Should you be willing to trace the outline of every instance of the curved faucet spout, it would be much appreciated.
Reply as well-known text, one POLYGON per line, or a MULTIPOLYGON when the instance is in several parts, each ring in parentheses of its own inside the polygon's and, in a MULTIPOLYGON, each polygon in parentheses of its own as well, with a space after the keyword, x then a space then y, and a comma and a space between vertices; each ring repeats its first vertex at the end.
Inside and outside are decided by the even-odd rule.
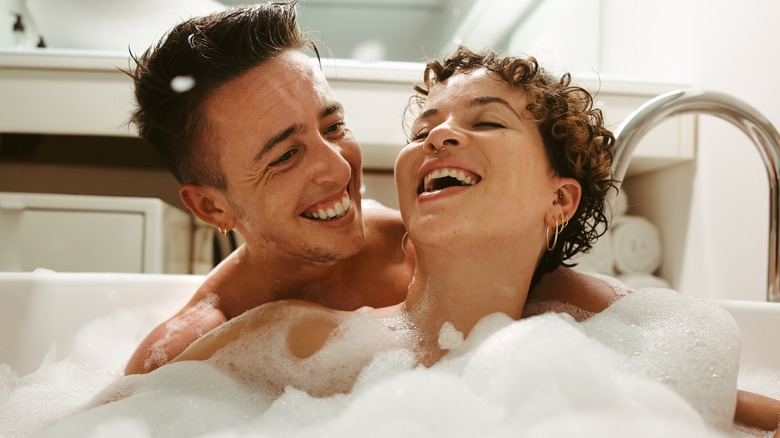
POLYGON ((723 93, 698 90, 677 90, 659 96, 649 101, 633 112, 616 132, 616 149, 613 165, 613 178, 622 182, 628 168, 631 156, 642 137, 652 128, 662 121, 676 115, 688 113, 699 113, 715 116, 725 120, 736 126, 749 136, 757 148, 767 170, 769 185, 769 256, 767 301, 780 301, 780 247, 777 242, 780 229, 778 203, 778 190, 780 170, 780 135, 770 122, 753 107, 734 97, 723 93))

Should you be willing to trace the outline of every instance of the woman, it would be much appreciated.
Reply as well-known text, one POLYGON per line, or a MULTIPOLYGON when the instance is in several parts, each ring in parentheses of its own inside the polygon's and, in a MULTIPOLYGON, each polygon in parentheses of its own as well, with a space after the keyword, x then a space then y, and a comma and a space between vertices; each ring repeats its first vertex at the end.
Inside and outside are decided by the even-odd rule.
MULTIPOLYGON (((619 287, 602 287, 585 296, 574 290, 540 290, 529 297, 529 291, 544 273, 552 271, 576 253, 589 249, 604 221, 604 197, 614 185, 610 173, 614 136, 604 127, 600 111, 592 108, 592 97, 582 89, 571 86, 568 74, 557 81, 532 59, 498 57, 490 53, 481 55, 460 47, 446 62, 429 62, 425 72, 425 87, 418 88, 421 107, 411 129, 411 140, 398 157, 395 168, 401 213, 415 252, 415 273, 405 302, 391 307, 343 313, 301 301, 274 302, 249 312, 202 337, 174 361, 207 359, 271 393, 279 393, 289 384, 317 396, 349 391, 361 369, 380 351, 403 348, 413 352, 419 363, 429 366, 437 362, 485 316, 499 312, 520 320, 526 308, 559 301, 587 315, 599 311, 626 292, 619 287)), ((748 420, 768 429, 780 408, 769 398, 765 407, 754 408, 743 395, 739 405, 763 416, 764 422, 748 420)))

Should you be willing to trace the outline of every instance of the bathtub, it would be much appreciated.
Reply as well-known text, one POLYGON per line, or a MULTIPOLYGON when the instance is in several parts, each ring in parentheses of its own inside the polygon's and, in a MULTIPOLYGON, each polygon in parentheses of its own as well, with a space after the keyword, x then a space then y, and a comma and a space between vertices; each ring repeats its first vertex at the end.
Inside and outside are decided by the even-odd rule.
MULTIPOLYGON (((39 271, 31 273, 0 273, 0 365, 0 377, 11 369, 19 376, 35 376, 35 371, 71 355, 87 363, 79 369, 111 369, 114 377, 96 379, 96 389, 120 375, 129 356, 146 333, 185 304, 205 277, 197 275, 83 273, 59 273, 39 271), (123 334, 116 336, 103 323, 98 330, 88 330, 93 321, 117 320, 121 322, 123 334), (84 335, 85 329, 89 333, 85 342, 84 335)), ((773 382, 780 374, 780 352, 775 338, 780 331, 780 303, 773 303, 723 300, 715 302, 732 314, 741 330, 742 338, 740 369, 767 371, 773 382)), ((750 375, 744 381, 740 370, 739 388, 761 393, 766 381, 765 375, 750 375)), ((47 389, 53 385, 53 394, 68 394, 68 380, 42 385, 47 389)), ((301 401, 295 392, 284 395, 292 406, 301 401)), ((23 432, 9 432, 11 436, 26 436, 29 429, 23 432)), ((0 402, 9 390, 0 386, 0 402)), ((77 384, 92 381, 78 376, 77 384)), ((65 401, 75 407, 82 401, 65 401)), ((24 418, 25 413, 16 412, 17 418, 24 418)), ((49 409, 64 411, 61 407, 55 406, 49 409)), ((779 397, 773 391, 764 394, 779 397)), ((399 403, 406 405, 408 400, 402 399, 399 403)), ((775 392, 780 386, 772 383, 775 392)), ((46 414, 34 413, 40 418, 46 414)), ((48 375, 58 375, 55 370, 48 375)), ((337 399, 328 403, 340 403, 337 399)))
MULTIPOLYGON (((0 363, 8 364, 21 375, 37 370, 52 344, 56 345, 55 359, 66 357, 71 350, 75 333, 87 323, 100 317, 107 317, 118 312, 144 308, 149 314, 147 321, 139 321, 138 330, 147 332, 186 303, 204 277, 199 275, 130 274, 98 273, 56 273, 43 271, 30 273, 0 273, 0 343, 0 363)), ((730 312, 741 329, 742 335, 741 363, 745 365, 780 369, 780 350, 777 338, 780 334, 780 304, 754 301, 716 300, 718 304, 730 312)))
POLYGON ((0 273, 0 363, 9 364, 20 376, 37 370, 53 344, 56 350, 53 359, 62 359, 70 353, 73 347, 74 335, 89 322, 102 317, 109 317, 123 311, 138 311, 142 309, 158 315, 149 315, 148 321, 137 321, 138 330, 149 331, 184 305, 203 280, 203 276, 194 275, 138 274, 108 273, 57 273, 45 271, 23 273, 0 273))

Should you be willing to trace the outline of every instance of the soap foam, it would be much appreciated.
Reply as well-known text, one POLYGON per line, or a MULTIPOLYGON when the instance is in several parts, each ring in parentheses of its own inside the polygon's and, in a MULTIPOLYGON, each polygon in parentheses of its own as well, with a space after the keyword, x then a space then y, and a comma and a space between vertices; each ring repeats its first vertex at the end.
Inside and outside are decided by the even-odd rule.
POLYGON ((281 312, 273 313, 279 306, 274 306, 269 309, 258 308, 248 312, 222 326, 217 330, 227 330, 233 325, 242 326, 246 320, 250 321, 260 312, 270 312, 275 324, 275 330, 268 330, 266 326, 256 327, 250 323, 241 328, 241 338, 216 352, 209 361, 220 368, 233 371, 235 375, 262 391, 277 395, 287 384, 317 396, 325 396, 349 391, 362 369, 371 362, 377 352, 408 348, 407 340, 415 338, 410 334, 408 322, 401 317, 380 320, 361 312, 356 312, 344 320, 330 333, 328 341, 311 356, 303 358, 295 356, 287 346, 287 334, 297 325, 309 319, 337 324, 335 315, 323 314, 318 308, 307 306, 292 308, 283 308, 281 312))
MULTIPOLYGON (((502 313, 487 316, 437 364, 429 368, 418 366, 411 352, 394 344, 393 333, 370 319, 357 317, 335 334, 333 344, 320 359, 332 365, 374 345, 372 339, 384 339, 378 353, 357 376, 352 392, 317 398, 290 386, 273 396, 248 385, 209 362, 184 362, 167 365, 147 375, 119 377, 123 364, 107 368, 100 357, 85 363, 84 357, 45 362, 37 372, 20 378, 7 367, 0 367, 0 435, 8 438, 35 435, 48 425, 42 437, 95 436, 357 436, 543 436, 646 437, 667 436, 690 437, 744 436, 747 432, 731 430, 728 411, 733 410, 738 340, 733 321, 718 307, 668 291, 648 290, 624 298, 602 313, 581 324, 566 315, 546 314, 514 322, 502 313), (113 403, 100 404, 116 394, 129 396, 113 403)), ((123 317, 129 326, 119 331, 116 321, 99 321, 88 332, 102 325, 113 329, 112 337, 128 349, 116 359, 126 360, 145 333, 130 323, 133 318, 123 317)), ((780 390, 777 370, 770 370, 769 376, 751 380, 745 389, 777 397, 780 390), (775 388, 767 394, 767 379, 775 388)), ((406 330, 402 320, 392 326, 406 330)), ((289 357, 282 363, 298 365, 289 357)))

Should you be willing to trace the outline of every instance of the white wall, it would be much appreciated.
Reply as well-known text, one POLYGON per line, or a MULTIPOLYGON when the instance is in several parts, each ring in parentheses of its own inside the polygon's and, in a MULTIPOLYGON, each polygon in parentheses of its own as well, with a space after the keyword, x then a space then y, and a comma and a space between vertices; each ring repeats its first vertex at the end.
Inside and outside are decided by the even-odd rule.
MULTIPOLYGON (((699 129, 699 147, 697 162, 690 166, 636 178, 633 199, 644 204, 632 208, 668 224, 672 230, 664 233, 666 247, 681 247, 676 265, 666 268, 677 290, 695 295, 717 297, 763 299, 766 293, 767 236, 768 230, 768 193, 765 170, 754 147, 737 129, 710 117, 702 117, 699 129), (666 187, 663 193, 652 193, 652 185, 666 187)), ((749 0, 742 2, 723 0, 664 0, 648 1, 604 0, 604 31, 601 73, 687 82, 697 87, 729 93, 757 108, 776 126, 780 126, 780 83, 775 76, 780 67, 776 45, 780 38, 780 3, 775 0, 749 0)))

